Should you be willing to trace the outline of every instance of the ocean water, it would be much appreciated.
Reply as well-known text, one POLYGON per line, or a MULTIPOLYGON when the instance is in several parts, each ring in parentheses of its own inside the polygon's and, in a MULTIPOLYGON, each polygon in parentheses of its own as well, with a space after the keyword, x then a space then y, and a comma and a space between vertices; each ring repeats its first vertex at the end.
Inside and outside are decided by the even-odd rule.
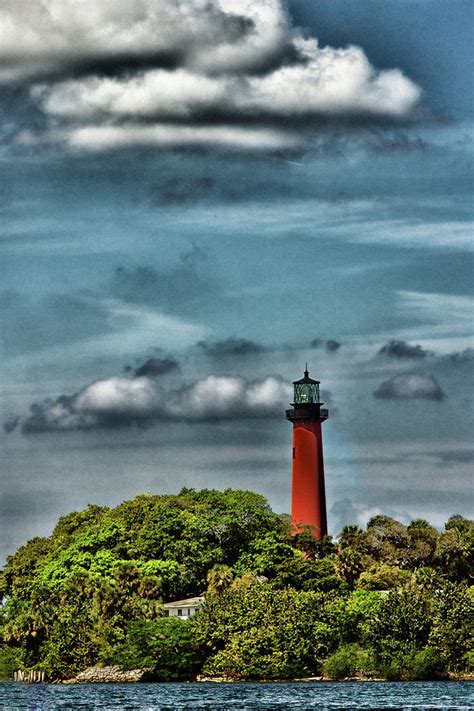
POLYGON ((461 710, 474 709, 474 686, 468 682, 346 682, 238 683, 207 683, 132 684, 36 685, 8 683, 0 683, 0 711, 52 711, 57 709, 115 711, 150 711, 207 710, 218 711, 256 709, 267 711, 292 709, 347 710, 374 709, 461 710))

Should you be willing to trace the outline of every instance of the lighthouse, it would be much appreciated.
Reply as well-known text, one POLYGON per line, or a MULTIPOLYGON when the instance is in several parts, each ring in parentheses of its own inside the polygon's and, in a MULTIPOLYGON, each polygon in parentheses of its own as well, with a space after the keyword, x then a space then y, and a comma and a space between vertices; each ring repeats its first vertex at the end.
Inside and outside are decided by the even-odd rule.
POLYGON ((295 533, 303 525, 309 526, 318 540, 327 534, 327 520, 321 424, 330 416, 320 399, 320 381, 310 378, 306 367, 303 378, 294 382, 294 399, 291 409, 286 410, 286 418, 293 423, 292 476, 292 516, 295 533))

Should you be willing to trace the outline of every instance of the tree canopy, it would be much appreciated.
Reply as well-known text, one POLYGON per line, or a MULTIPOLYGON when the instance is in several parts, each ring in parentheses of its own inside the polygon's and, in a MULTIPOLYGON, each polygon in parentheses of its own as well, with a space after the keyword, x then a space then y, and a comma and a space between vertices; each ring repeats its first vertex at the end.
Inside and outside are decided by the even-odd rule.
POLYGON ((407 526, 387 516, 374 516, 364 529, 347 525, 335 541, 328 537, 317 542, 307 530, 292 536, 288 518, 274 513, 262 496, 249 491, 182 490, 179 495, 155 496, 143 494, 112 509, 96 506, 62 517, 49 538, 34 538, 8 558, 0 577, 0 675, 10 675, 15 668, 44 670, 50 679, 70 677, 90 665, 109 663, 147 668, 152 679, 192 679, 197 673, 241 679, 290 678, 324 673, 335 678, 363 673, 395 678, 433 678, 469 668, 472 663, 472 640, 468 622, 472 607, 474 529, 471 521, 453 515, 441 533, 424 520, 416 520, 407 526), (204 594, 206 603, 194 617, 185 621, 165 617, 163 602, 204 594))

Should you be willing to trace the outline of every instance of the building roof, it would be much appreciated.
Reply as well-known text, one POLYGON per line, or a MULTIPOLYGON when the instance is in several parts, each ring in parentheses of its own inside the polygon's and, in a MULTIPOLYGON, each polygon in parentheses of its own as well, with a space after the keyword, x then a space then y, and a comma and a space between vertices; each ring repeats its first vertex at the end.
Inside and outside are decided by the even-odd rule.
POLYGON ((304 377, 300 379, 293 382, 294 385, 301 384, 319 384, 320 382, 309 377, 309 373, 307 369, 307 367, 304 372, 304 377))
POLYGON ((169 602, 164 604, 163 607, 166 609, 182 608, 191 607, 197 607, 203 604, 204 600, 204 596, 199 596, 197 597, 189 598, 187 599, 169 602))

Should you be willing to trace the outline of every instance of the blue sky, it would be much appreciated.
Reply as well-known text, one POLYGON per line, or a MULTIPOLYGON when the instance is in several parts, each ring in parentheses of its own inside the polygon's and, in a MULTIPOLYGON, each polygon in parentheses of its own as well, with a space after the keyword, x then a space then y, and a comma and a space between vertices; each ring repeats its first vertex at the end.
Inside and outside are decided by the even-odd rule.
POLYGON ((472 512, 470 476, 472 469, 472 209, 472 2, 399 0, 252 2, 172 3, 166 0, 84 2, 76 12, 70 2, 5 2, 0 33, 1 194, 0 281, 1 412, 4 423, 0 455, 3 556, 32 536, 48 534, 58 516, 91 503, 113 505, 140 492, 177 492, 183 486, 249 488, 264 493, 277 511, 289 510, 291 426, 283 420, 291 381, 300 376, 305 363, 320 380, 332 415, 324 428, 330 529, 335 535, 344 523, 360 523, 379 511, 405 520, 422 517, 439 526, 452 514, 472 512))

